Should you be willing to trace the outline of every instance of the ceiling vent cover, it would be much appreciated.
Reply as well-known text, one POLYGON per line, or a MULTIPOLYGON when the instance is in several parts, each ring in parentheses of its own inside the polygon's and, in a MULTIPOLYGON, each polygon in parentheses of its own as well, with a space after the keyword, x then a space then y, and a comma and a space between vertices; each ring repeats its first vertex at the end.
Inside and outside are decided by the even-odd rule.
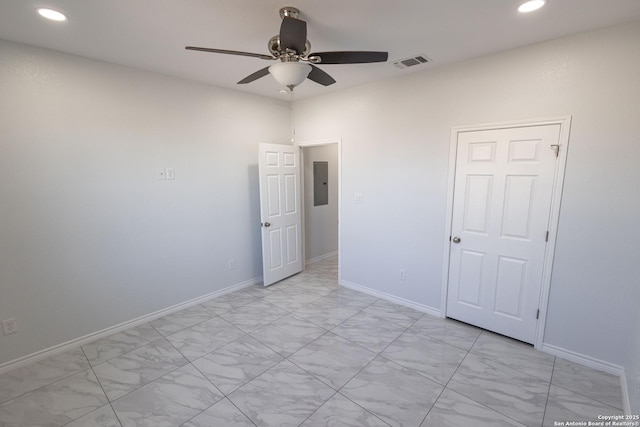
POLYGON ((420 65, 424 65, 433 61, 425 55, 418 55, 416 56, 400 60, 393 62, 394 66, 400 69, 404 69, 420 65))

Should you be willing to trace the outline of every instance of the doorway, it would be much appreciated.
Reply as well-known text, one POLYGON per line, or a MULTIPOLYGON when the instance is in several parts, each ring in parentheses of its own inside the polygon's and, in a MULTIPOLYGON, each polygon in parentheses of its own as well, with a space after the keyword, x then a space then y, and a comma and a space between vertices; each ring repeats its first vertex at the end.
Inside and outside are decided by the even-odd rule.
POLYGON ((340 156, 341 140, 334 140, 301 142, 296 144, 301 148, 301 162, 303 169, 302 178, 303 200, 303 249, 305 264, 312 264, 316 262, 334 257, 338 257, 338 271, 340 271, 339 264, 340 228, 339 224, 340 208, 340 156))
POLYGON ((456 128, 452 131, 447 234, 444 277, 443 304, 444 315, 541 347, 551 276, 552 264, 569 132, 570 116, 560 119, 511 124, 456 128))

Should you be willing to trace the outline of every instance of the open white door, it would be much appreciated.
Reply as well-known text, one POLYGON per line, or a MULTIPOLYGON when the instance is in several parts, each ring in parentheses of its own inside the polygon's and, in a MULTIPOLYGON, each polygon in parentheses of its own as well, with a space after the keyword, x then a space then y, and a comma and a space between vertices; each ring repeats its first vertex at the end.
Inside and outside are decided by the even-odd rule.
POLYGON ((450 253, 447 316, 530 343, 535 341, 544 268, 555 175, 558 161, 557 154, 561 125, 550 125, 464 132, 458 134, 450 253))
POLYGON ((259 174, 263 264, 263 280, 266 287, 303 270, 302 253, 302 220, 300 194, 300 177, 301 169, 299 161, 299 147, 287 145, 267 144, 260 144, 259 151, 259 174))

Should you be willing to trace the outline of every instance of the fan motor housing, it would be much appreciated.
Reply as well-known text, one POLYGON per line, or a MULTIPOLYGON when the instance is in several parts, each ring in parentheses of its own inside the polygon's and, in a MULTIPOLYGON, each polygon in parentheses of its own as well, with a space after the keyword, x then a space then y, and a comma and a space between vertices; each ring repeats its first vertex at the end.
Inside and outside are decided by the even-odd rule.
MULTIPOLYGON (((267 46, 270 52, 274 57, 278 58, 282 56, 286 52, 282 52, 280 45, 280 39, 278 34, 275 34, 269 41, 267 46)), ((311 47, 310 43, 307 39, 305 43, 305 48, 300 56, 306 57, 311 51, 311 47)))

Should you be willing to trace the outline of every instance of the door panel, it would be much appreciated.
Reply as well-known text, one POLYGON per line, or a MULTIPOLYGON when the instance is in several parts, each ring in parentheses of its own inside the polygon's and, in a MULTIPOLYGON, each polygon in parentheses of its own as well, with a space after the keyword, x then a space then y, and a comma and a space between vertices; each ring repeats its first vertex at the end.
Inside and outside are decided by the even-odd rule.
POLYGON ((268 200, 268 217, 275 217, 280 215, 280 175, 267 175, 267 183, 268 187, 267 192, 268 200))
POLYGON ((286 228, 287 236, 287 263, 293 263, 299 260, 298 254, 299 252, 298 242, 300 241, 300 237, 298 234, 299 227, 296 225, 291 225, 286 228))
POLYGON ((531 343, 535 340, 536 320, 542 282, 546 241, 556 165, 556 154, 551 145, 558 144, 560 125, 546 125, 505 129, 462 132, 458 134, 458 141, 453 203, 452 236, 460 238, 459 243, 451 242, 447 316, 531 343))
POLYGON ((464 231, 471 232, 481 233, 486 235, 488 231, 489 218, 491 205, 491 196, 493 192, 493 176, 487 175, 469 175, 467 178, 467 187, 469 190, 466 195, 464 214, 464 231))
POLYGON ((515 319, 522 319, 522 301, 524 294, 525 279, 526 277, 525 273, 527 261, 503 256, 498 258, 498 266, 494 304, 494 312, 499 315, 511 316, 515 319))
POLYGON ((270 251, 269 262, 268 266, 270 270, 274 270, 278 269, 282 267, 282 233, 280 229, 275 229, 268 232, 269 236, 270 251))
POLYGON ((516 140, 510 141, 509 152, 509 162, 537 162, 540 145, 540 140, 516 140))
POLYGON ((496 142, 474 142, 469 145, 468 154, 469 152, 469 163, 476 163, 480 162, 487 163, 495 163, 496 142))
POLYGON ((298 147, 288 145, 260 144, 259 159, 260 198, 262 230, 263 270, 264 285, 267 286, 299 272, 302 270, 301 228, 302 222, 300 199, 300 178, 299 151, 298 147))
POLYGON ((284 176, 285 182, 285 214, 289 215, 296 214, 299 205, 298 194, 297 182, 298 176, 294 174, 288 174, 284 176))
POLYGON ((459 273, 461 286, 458 287, 458 302, 466 304, 477 308, 481 308, 482 283, 484 274, 485 254, 467 250, 462 250, 460 258, 459 273))
POLYGON ((534 206, 534 200, 536 177, 528 176, 507 176, 506 179, 502 225, 502 237, 507 237, 528 239, 530 236, 530 226, 532 210, 534 206))

